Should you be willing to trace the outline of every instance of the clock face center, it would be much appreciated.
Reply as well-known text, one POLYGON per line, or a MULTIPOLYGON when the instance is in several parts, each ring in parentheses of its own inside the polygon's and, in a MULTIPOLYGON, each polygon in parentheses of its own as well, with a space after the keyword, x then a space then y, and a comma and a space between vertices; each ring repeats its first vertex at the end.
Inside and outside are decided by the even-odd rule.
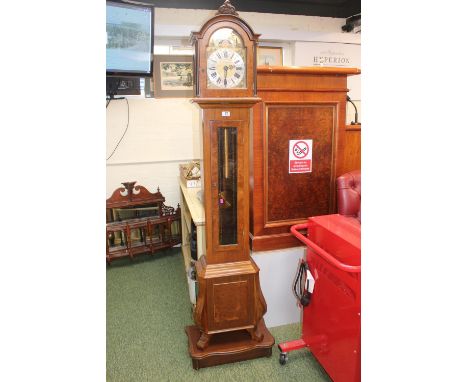
POLYGON ((209 80, 215 86, 222 88, 232 88, 237 86, 243 80, 245 73, 245 64, 243 58, 237 52, 232 49, 226 48, 222 48, 214 51, 208 58, 208 68, 207 72, 209 80))

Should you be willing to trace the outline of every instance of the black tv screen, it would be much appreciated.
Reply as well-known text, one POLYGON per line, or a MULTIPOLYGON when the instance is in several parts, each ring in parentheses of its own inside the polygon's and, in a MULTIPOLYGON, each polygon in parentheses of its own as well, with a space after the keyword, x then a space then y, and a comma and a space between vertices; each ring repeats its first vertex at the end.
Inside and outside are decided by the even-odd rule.
POLYGON ((114 2, 106 1, 106 33, 107 37, 106 48, 106 75, 123 76, 139 76, 143 77, 152 75, 153 39, 153 7, 136 5, 118 2, 114 2))

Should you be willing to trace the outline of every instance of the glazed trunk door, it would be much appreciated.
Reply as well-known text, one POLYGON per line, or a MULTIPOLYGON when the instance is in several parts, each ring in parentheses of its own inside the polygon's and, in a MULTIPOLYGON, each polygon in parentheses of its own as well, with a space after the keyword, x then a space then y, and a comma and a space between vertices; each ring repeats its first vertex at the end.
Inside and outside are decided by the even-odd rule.
POLYGON ((245 207, 242 202, 246 192, 245 187, 243 168, 244 154, 242 121, 214 121, 210 122, 211 140, 211 189, 213 212, 211 217, 213 230, 212 240, 214 263, 238 261, 243 259, 244 229, 243 219, 245 207))

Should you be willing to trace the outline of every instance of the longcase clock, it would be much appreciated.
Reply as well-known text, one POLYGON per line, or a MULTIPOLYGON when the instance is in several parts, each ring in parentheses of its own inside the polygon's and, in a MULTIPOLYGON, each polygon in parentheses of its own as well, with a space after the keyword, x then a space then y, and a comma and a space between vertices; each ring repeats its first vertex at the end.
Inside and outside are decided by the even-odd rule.
POLYGON ((249 140, 253 106, 262 100, 256 96, 256 48, 258 37, 239 16, 228 0, 219 9, 217 15, 204 24, 200 32, 192 33, 191 40, 195 47, 196 98, 192 100, 200 106, 201 114, 203 191, 206 219, 206 254, 197 261, 196 266, 199 289, 194 314, 195 326, 185 328, 189 338, 189 349, 195 368, 270 355, 274 340, 262 321, 267 307, 259 284, 259 269, 250 255, 249 242, 249 140))

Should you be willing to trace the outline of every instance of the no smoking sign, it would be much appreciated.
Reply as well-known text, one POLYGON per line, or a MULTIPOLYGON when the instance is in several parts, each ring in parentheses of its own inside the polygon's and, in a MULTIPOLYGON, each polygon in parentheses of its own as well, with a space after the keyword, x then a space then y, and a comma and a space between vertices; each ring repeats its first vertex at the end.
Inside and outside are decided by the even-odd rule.
POLYGON ((312 147, 313 139, 307 140, 289 140, 289 173, 306 173, 312 171, 312 147))

